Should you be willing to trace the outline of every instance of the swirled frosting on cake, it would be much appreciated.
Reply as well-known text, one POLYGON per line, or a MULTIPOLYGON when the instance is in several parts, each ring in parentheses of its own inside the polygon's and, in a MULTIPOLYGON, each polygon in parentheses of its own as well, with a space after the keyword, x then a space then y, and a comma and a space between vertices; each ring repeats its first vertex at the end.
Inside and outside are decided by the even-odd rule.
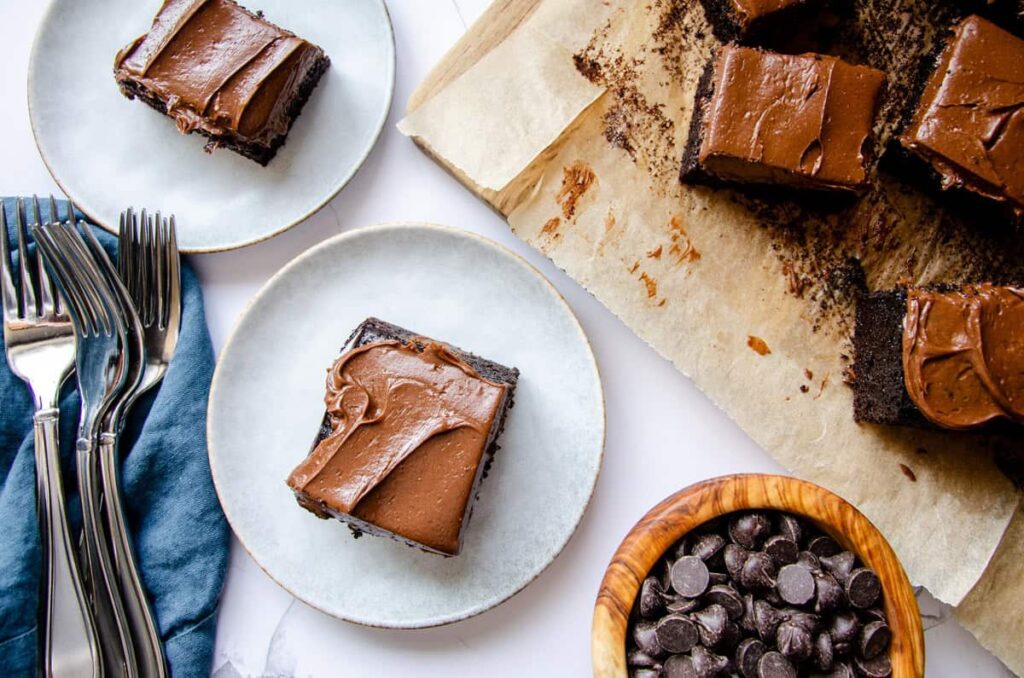
POLYGON ((999 419, 1024 423, 1024 288, 994 286, 988 283, 952 292, 943 292, 915 289, 908 290, 903 339, 903 360, 905 384, 911 399, 926 418, 937 425, 952 429, 971 429, 999 419))

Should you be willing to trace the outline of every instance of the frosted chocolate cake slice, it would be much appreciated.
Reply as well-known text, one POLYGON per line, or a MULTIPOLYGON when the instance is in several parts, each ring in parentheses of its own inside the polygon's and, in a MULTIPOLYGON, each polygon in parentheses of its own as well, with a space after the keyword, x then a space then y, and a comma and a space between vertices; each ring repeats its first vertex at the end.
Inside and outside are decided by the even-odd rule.
POLYGON ((768 184, 792 188, 857 192, 868 186, 873 123, 884 74, 876 69, 848 64, 834 57, 815 54, 791 55, 726 44, 710 61, 699 84, 687 145, 684 151, 681 178, 686 183, 735 183, 768 184))
POLYGON ((165 0, 149 31, 116 54, 114 74, 122 93, 130 99, 137 98, 175 120, 181 133, 197 132, 209 138, 207 151, 223 145, 265 166, 282 146, 291 127, 330 62, 322 49, 228 0, 165 0))
POLYGON ((1006 207, 1018 218, 1024 216, 1024 119, 1024 41, 981 17, 971 15, 957 25, 934 65, 911 119, 899 138, 900 145, 926 163, 932 182, 944 190, 959 189, 1006 207))
POLYGON ((387 536, 413 546, 448 556, 458 555, 481 480, 497 447, 518 378, 518 371, 371 317, 360 324, 328 373, 325 401, 327 410, 311 452, 292 472, 287 480, 300 505, 322 518, 333 517, 348 523, 354 532, 387 536))
POLYGON ((854 408, 856 420, 881 424, 935 427, 960 430, 981 428, 994 424, 1024 424, 1024 288, 983 284, 952 290, 936 290, 919 288, 873 293, 858 300, 854 340, 854 408))

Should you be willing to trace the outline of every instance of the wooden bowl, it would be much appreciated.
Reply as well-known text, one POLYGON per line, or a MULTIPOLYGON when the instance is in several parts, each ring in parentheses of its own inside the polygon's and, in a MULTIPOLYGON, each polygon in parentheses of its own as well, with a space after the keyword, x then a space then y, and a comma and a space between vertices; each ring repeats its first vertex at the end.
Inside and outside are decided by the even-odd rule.
POLYGON ((592 656, 594 676, 598 678, 626 678, 626 636, 630 613, 642 582, 667 549, 692 529, 721 515, 746 509, 770 509, 788 512, 809 519, 876 572, 882 584, 885 610, 892 633, 891 658, 893 678, 921 678, 924 674, 924 641, 921 620, 913 589, 895 554, 881 533, 853 506, 835 494, 817 485, 790 477, 751 474, 726 476, 695 484, 671 496, 653 508, 633 527, 616 552, 604 576, 596 603, 592 632, 592 656))

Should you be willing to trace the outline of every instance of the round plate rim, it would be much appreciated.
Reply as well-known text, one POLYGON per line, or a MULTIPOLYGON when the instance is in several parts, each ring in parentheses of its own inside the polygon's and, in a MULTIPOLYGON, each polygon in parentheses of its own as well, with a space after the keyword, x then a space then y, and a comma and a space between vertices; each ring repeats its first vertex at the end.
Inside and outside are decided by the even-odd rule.
MULTIPOLYGON (((180 247, 182 254, 210 254, 231 251, 255 245, 280 235, 307 220, 328 205, 350 182, 362 167, 378 144, 392 109, 396 82, 396 48, 393 24, 385 0, 372 0, 383 13, 388 36, 385 42, 388 52, 387 67, 387 103, 377 124, 376 129, 358 160, 321 201, 293 220, 271 232, 229 245, 219 245, 204 247, 180 247)), ((26 85, 26 95, 31 133, 41 160, 54 181, 69 200, 94 224, 115 235, 119 232, 115 224, 108 224, 78 198, 74 197, 53 167, 51 161, 40 142, 36 127, 36 117, 33 112, 33 99, 32 94, 37 65, 37 55, 41 47, 41 34, 60 4, 69 0, 51 0, 46 9, 34 35, 30 52, 26 85)))
POLYGON ((517 588, 501 598, 454 613, 440 616, 424 622, 402 623, 380 623, 340 613, 298 593, 278 579, 256 556, 236 529, 225 506, 215 467, 213 445, 213 407, 208 407, 206 434, 207 452, 214 488, 225 517, 236 539, 251 559, 272 581, 298 600, 329 616, 364 627, 402 630, 436 628, 469 619, 501 605, 520 593, 544 573, 565 549, 578 531, 592 500, 602 471, 607 439, 607 412, 601 371, 590 342, 578 318, 562 294, 536 267, 520 255, 501 244, 477 233, 435 223, 415 221, 395 221, 361 227, 335 235, 311 247, 297 256, 271 277, 249 301, 236 320, 217 358, 210 388, 209 403, 214 402, 219 383, 221 361, 234 346, 241 326, 249 314, 277 282, 321 251, 349 240, 389 230, 426 230, 474 240, 509 257, 541 281, 556 303, 560 304, 571 320, 582 341, 591 365, 600 397, 598 402, 601 424, 600 449, 598 453, 596 472, 578 517, 565 539, 548 560, 517 588))

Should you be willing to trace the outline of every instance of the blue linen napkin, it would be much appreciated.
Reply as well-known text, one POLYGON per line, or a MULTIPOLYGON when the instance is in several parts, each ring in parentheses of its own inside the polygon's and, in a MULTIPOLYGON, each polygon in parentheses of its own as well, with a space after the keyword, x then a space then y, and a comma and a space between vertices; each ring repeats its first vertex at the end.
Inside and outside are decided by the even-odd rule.
MULTIPOLYGON (((193 271, 182 262, 182 318, 179 345, 161 384, 134 405, 121 441, 123 497, 144 584, 153 606, 172 676, 209 676, 212 659, 217 605, 227 566, 229 532, 213 487, 206 446, 206 410, 214 362, 199 283, 193 271)), ((27 386, 8 369, 0 336, 0 676, 35 676, 38 663, 36 620, 40 566, 40 547, 35 507, 35 472, 31 400, 27 386)), ((62 391, 60 425, 64 480, 74 530, 81 527, 73 455, 80 403, 73 376, 62 391)), ((97 228, 93 230, 111 255, 116 251, 116 238, 97 228)), ((14 198, 2 200, 13 245, 14 198)), ((68 204, 61 201, 59 215, 65 217, 68 204)))

